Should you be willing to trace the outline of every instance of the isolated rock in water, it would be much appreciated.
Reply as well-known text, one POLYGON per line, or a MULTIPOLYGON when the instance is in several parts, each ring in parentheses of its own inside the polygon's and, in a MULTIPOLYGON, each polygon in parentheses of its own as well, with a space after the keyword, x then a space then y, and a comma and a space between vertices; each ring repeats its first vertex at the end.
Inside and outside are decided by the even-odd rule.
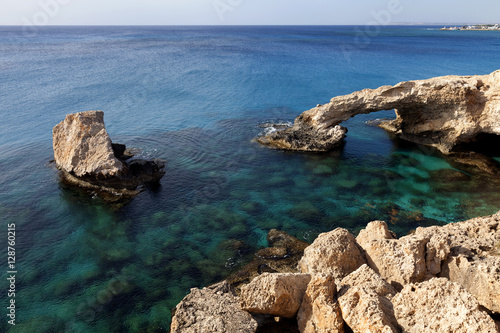
POLYGON ((399 325, 403 328, 404 332, 426 333, 443 332, 465 333, 472 332, 498 332, 492 318, 485 312, 480 310, 477 300, 462 287, 443 278, 434 278, 430 280, 419 284, 412 284, 405 286, 403 290, 393 298, 394 312, 399 325))
POLYGON ((396 295, 397 291, 386 281, 378 274, 366 264, 364 264, 359 268, 355 271, 350 274, 341 281, 341 288, 338 294, 341 296, 347 292, 350 287, 357 286, 365 286, 374 291, 379 295, 386 298, 390 300, 396 295))
POLYGON ((238 298, 232 292, 228 283, 225 281, 201 290, 194 288, 177 306, 171 325, 171 333, 204 333, 208 332, 231 333, 252 333, 256 332, 258 325, 257 321, 247 312, 243 311, 240 307, 238 298))
POLYGON ((344 333, 344 322, 341 315, 340 307, 336 299, 336 286, 333 276, 329 275, 314 275, 308 285, 299 310, 297 316, 298 327, 301 333, 344 333))
POLYGON ((365 114, 382 110, 396 110, 397 120, 382 123, 380 126, 398 135, 403 139, 417 143, 436 147, 445 154, 449 153, 457 144, 473 142, 478 136, 484 133, 500 135, 500 74, 500 70, 489 75, 467 76, 445 76, 423 80, 402 82, 392 86, 383 86, 377 89, 366 89, 347 95, 335 97, 328 104, 320 105, 303 113, 295 119, 293 127, 272 133, 257 139, 262 143, 273 148, 309 151, 326 151, 338 146, 346 131, 337 125, 358 114, 365 114))
POLYGON ((64 121, 53 127, 53 143, 55 162, 57 166, 61 171, 61 179, 63 183, 90 191, 92 195, 97 194, 106 201, 112 202, 124 198, 130 198, 138 194, 137 187, 141 185, 158 183, 164 174, 165 162, 157 159, 153 160, 131 159, 132 155, 126 150, 126 146, 112 143, 105 129, 102 111, 88 111, 67 115, 64 121))
POLYGON ((348 275, 366 262, 365 258, 353 235, 347 230, 342 228, 338 228, 330 232, 320 234, 313 243, 305 249, 304 254, 299 263, 300 272, 314 274, 321 273, 333 275, 338 284, 342 278, 348 275))
POLYGON ((398 332, 398 325, 394 315, 392 303, 385 297, 379 295, 372 289, 365 284, 360 286, 354 286, 350 288, 341 296, 338 299, 341 309, 343 318, 347 324, 355 333, 376 332, 398 332))
POLYGON ((342 144, 347 132, 346 128, 338 125, 326 130, 318 130, 311 126, 305 126, 288 128, 283 130, 279 130, 264 136, 259 137, 255 140, 265 146, 279 149, 288 150, 311 151, 328 151, 342 144), (294 128, 293 135, 288 135, 288 133, 294 128))
POLYGON ((279 317, 291 318, 295 316, 302 302, 303 297, 311 277, 309 274, 271 273, 264 273, 256 278, 249 284, 241 287, 241 308, 252 313, 271 315, 279 317))
POLYGON ((114 156, 111 140, 105 128, 102 111, 86 111, 67 115, 64 121, 60 123, 53 128, 53 145, 55 162, 59 168, 78 177, 93 175, 100 178, 104 178, 121 175, 124 170, 124 164, 114 156))
POLYGON ((399 239, 387 239, 373 240, 360 244, 365 251, 367 261, 369 266, 382 276, 385 280, 393 285, 396 289, 401 289, 404 284, 422 281, 427 273, 425 257, 425 247, 428 240, 426 238, 417 236, 406 236, 399 239))

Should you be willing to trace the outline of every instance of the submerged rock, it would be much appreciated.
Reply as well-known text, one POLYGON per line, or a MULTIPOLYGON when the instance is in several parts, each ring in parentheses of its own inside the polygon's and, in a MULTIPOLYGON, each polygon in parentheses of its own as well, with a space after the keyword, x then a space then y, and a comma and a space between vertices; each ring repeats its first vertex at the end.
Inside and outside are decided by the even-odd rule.
POLYGON ((358 114, 365 114, 378 111, 395 109, 397 119, 378 125, 408 141, 435 147, 447 155, 457 145, 475 141, 477 137, 484 133, 500 135, 500 128, 498 124, 500 120, 500 70, 489 75, 475 76, 447 76, 415 81, 402 82, 392 86, 383 86, 377 89, 365 89, 348 95, 335 97, 328 104, 320 105, 303 113, 295 119, 293 127, 271 133, 257 139, 260 143, 273 148, 303 151, 327 151, 339 146, 347 130, 338 124, 358 114))
POLYGON ((259 250, 255 255, 254 260, 229 276, 227 280, 238 294, 242 285, 247 284, 257 276, 264 273, 298 273, 297 264, 303 254, 304 250, 309 244, 294 237, 280 230, 272 229, 267 236, 267 240, 270 247, 259 250))
POLYGON ((54 160, 57 166, 61 171, 61 177, 63 182, 70 185, 89 190, 100 195, 105 201, 115 201, 121 198, 130 198, 140 193, 137 188, 142 185, 153 184, 157 183, 165 173, 165 162, 161 160, 153 160, 131 159, 132 155, 127 149, 125 145, 112 143, 104 124, 104 113, 100 111, 87 111, 67 115, 65 119, 53 128, 53 138, 54 160))

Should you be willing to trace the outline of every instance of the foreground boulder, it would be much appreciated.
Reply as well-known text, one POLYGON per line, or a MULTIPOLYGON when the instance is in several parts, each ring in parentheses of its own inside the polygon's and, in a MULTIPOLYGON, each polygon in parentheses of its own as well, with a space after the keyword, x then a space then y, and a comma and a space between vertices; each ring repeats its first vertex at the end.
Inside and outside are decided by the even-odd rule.
POLYGON ((354 332, 399 332, 399 327, 395 318, 391 300, 397 292, 391 285, 372 269, 365 264, 350 274, 342 280, 338 299, 344 320, 354 332))
POLYGON ((294 317, 299 309, 308 284, 311 278, 309 274, 271 273, 265 273, 252 280, 250 284, 246 285, 241 288, 241 307, 245 310, 256 314, 273 315, 271 316, 290 318, 294 317))
POLYGON ((479 303, 491 312, 500 313, 500 213, 491 216, 475 218, 464 222, 452 223, 439 227, 417 228, 415 235, 429 239, 427 246, 427 262, 428 270, 433 274, 437 274, 461 285, 470 293, 475 296, 479 303))
POLYGON ((485 312, 479 309, 479 305, 475 298, 459 285, 451 282, 443 278, 434 278, 430 280, 419 284, 413 284, 405 286, 403 290, 393 298, 394 310, 398 322, 403 328, 405 332, 414 333, 449 332, 459 333, 476 332, 498 332, 492 318, 485 312))
POLYGON ((347 95, 333 98, 329 103, 304 112, 296 118, 293 127, 273 132, 257 139, 260 143, 273 148, 303 151, 326 151, 338 146, 343 138, 346 130, 339 126, 340 123, 358 114, 365 114, 378 111, 395 109, 397 119, 380 124, 382 127, 396 134, 403 139, 420 144, 432 146, 447 154, 458 144, 474 142, 481 134, 493 134, 500 135, 500 128, 498 124, 500 120, 500 70, 489 75, 467 76, 447 76, 415 81, 402 82, 392 86, 383 86, 377 89, 366 89, 347 95))
POLYGON ((157 183, 164 174, 165 163, 160 160, 129 159, 133 156, 127 152, 125 145, 116 144, 112 143, 104 124, 104 115, 102 111, 87 111, 67 115, 65 119, 53 128, 53 138, 54 160, 56 165, 61 171, 62 181, 67 184, 90 190, 98 194, 103 194, 104 199, 110 199, 124 197, 132 197, 139 193, 136 189, 141 185, 157 183))
POLYGON ((240 307, 238 298, 233 293, 228 283, 225 281, 201 290, 195 288, 177 305, 175 313, 172 320, 170 333, 204 333, 208 332, 221 333, 252 333, 256 332, 258 325, 257 321, 247 312, 243 311, 240 307))
POLYGON ((312 274, 322 273, 332 275, 338 283, 345 277, 362 265, 366 263, 365 258, 353 235, 347 230, 342 228, 338 228, 330 232, 320 234, 314 242, 304 250, 304 254, 299 263, 300 272, 312 274))
POLYGON ((413 236, 408 236, 398 239, 376 239, 366 242, 359 243, 365 251, 368 264, 388 282, 392 284, 396 289, 401 289, 403 285, 414 282, 422 281, 426 275, 425 247, 428 240, 423 237, 413 236))
POLYGON ((350 274, 341 281, 341 288, 338 294, 341 296, 346 293, 348 289, 354 286, 364 286, 372 290, 379 295, 386 298, 390 300, 395 296, 397 292, 396 289, 366 264, 364 264, 359 268, 355 271, 350 274))
MULTIPOLYGON (((320 235, 305 251, 299 266, 304 273, 263 273, 241 288, 240 304, 242 309, 249 312, 260 321, 256 332, 341 332, 345 331, 368 332, 500 332, 493 318, 498 318, 500 283, 500 212, 494 215, 446 225, 418 229, 412 234, 398 239, 387 227, 386 222, 374 221, 359 233, 357 240, 346 230, 339 228, 331 232, 320 235), (364 250, 369 260, 364 259, 364 250)), ((305 245, 285 233, 275 230, 268 235, 269 244, 282 248, 295 247, 299 252, 305 245)), ((185 317, 198 317, 199 306, 188 304, 185 317)), ((265 250, 266 255, 285 254, 280 250, 265 250)), ((209 311, 217 311, 218 302, 202 301, 217 308, 209 311)), ((217 315, 223 319, 227 318, 225 312, 217 315)))
POLYGON ((350 288, 338 299, 341 309, 343 318, 347 324, 355 333, 368 332, 391 332, 398 333, 398 324, 394 316, 392 303, 386 298, 377 294, 373 289, 365 285, 361 286, 354 286, 350 288))
POLYGON ((297 316, 298 328, 301 333, 344 333, 344 322, 342 318, 340 307, 336 299, 337 290, 334 278, 330 275, 314 275, 307 287, 299 310, 297 316))

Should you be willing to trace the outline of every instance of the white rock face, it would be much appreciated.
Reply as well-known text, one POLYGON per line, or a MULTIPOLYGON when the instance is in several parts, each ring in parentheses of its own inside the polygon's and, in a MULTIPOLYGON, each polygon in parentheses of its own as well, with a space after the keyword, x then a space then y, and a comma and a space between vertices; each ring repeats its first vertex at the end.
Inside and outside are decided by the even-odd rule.
POLYGON ((240 307, 239 300, 231 291, 228 282, 223 282, 201 290, 195 288, 177 305, 175 315, 172 319, 171 328, 171 333, 205 333, 209 332, 220 333, 252 333, 256 332, 258 325, 257 321, 247 312, 243 311, 240 307))
MULTIPOLYGON (((286 149, 313 151, 325 151, 338 146, 338 141, 328 141, 327 137, 334 137, 328 133, 342 122, 358 114, 365 114, 382 110, 396 110, 397 119, 382 126, 406 140, 435 147, 446 154, 458 143, 470 142, 480 133, 500 134, 500 70, 487 75, 465 76, 445 76, 422 80, 402 82, 392 86, 383 86, 377 89, 366 89, 347 95, 335 97, 328 103, 304 112, 296 118, 292 128, 275 132, 258 140, 269 147, 280 148, 286 143, 286 149)), ((335 138, 339 140, 343 139, 343 135, 335 138)))
POLYGON ((241 308, 252 313, 271 315, 279 317, 292 318, 296 315, 299 309, 308 284, 311 279, 310 274, 276 273, 265 273, 256 277, 247 285, 241 287, 241 308))
POLYGON ((67 115, 65 119, 53 128, 53 145, 55 162, 59 168, 78 177, 89 176, 94 176, 100 178, 105 178, 113 176, 118 176, 123 172, 124 166, 115 156, 111 144, 111 140, 105 128, 102 111, 87 111, 67 115))
POLYGON ((403 328, 404 332, 413 333, 419 333, 452 332, 456 333, 481 332, 498 332, 492 318, 486 312, 479 310, 479 304, 475 298, 459 285, 451 282, 443 278, 435 278, 418 284, 412 284, 405 286, 403 290, 393 298, 394 312, 398 322, 403 328))
POLYGON ((298 328, 301 333, 344 333, 344 322, 341 315, 340 307, 336 299, 336 287, 334 278, 330 275, 314 275, 308 285, 302 303, 297 315, 298 328))
POLYGON ((304 273, 315 274, 320 273, 333 275, 338 284, 342 278, 348 275, 366 262, 365 258, 360 249, 353 235, 349 233, 346 229, 338 228, 330 232, 320 234, 314 242, 304 250, 304 254, 299 263, 299 269, 304 273))

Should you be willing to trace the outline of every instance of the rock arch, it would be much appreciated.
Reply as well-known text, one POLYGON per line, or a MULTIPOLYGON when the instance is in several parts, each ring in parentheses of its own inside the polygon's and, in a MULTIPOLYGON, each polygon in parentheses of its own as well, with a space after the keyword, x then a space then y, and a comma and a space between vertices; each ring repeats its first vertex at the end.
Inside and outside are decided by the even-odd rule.
POLYGON ((272 148, 302 151, 328 151, 338 146, 346 135, 347 129, 339 125, 344 121, 359 114, 365 114, 383 110, 395 109, 397 118, 380 124, 381 127, 396 134, 404 140, 435 147, 445 154, 449 154, 457 144, 473 142, 478 135, 491 134, 500 135, 500 70, 488 75, 476 76, 445 76, 423 80, 402 82, 393 86, 383 86, 376 89, 366 89, 347 95, 335 97, 328 103, 304 112, 296 118, 292 127, 257 138, 258 142, 272 148))

